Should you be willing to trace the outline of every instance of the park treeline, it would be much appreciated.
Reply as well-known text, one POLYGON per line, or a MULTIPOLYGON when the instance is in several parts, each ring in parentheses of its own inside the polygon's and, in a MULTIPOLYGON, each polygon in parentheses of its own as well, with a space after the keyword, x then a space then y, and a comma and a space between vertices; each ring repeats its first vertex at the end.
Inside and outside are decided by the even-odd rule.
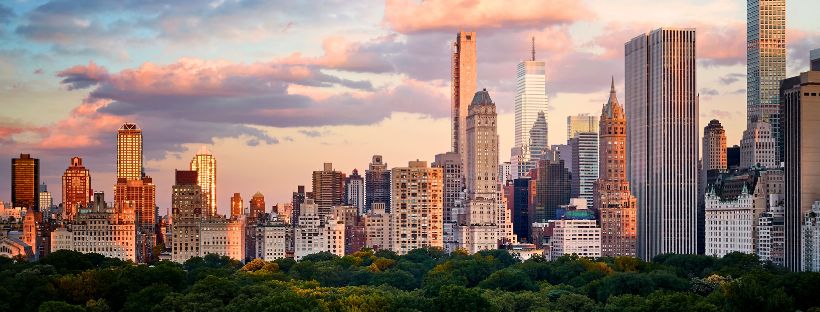
POLYGON ((160 262, 150 265, 138 265, 97 255, 65 251, 55 252, 38 262, 29 263, 0 257, 0 310, 9 311, 385 311, 761 311, 820 311, 820 273, 796 273, 761 262, 753 255, 734 253, 721 258, 693 255, 661 255, 648 262, 629 257, 607 258, 592 260, 567 256, 551 262, 538 257, 521 262, 503 250, 486 251, 471 255, 459 252, 449 254, 433 248, 415 250, 401 257, 392 252, 364 250, 341 258, 327 253, 310 255, 298 262, 289 258, 268 262, 258 259, 244 265, 237 261, 214 255, 189 260, 183 264, 160 262))

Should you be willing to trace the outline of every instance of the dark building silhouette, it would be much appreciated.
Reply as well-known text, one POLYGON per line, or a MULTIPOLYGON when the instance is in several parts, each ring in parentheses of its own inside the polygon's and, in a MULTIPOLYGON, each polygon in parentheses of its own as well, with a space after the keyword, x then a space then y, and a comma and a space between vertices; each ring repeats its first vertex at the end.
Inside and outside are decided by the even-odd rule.
POLYGON ((387 164, 384 163, 381 155, 374 155, 368 169, 365 173, 365 200, 366 202, 365 207, 366 211, 372 211, 374 203, 384 203, 385 210, 389 213, 391 209, 390 195, 391 193, 391 171, 387 169, 387 164))
POLYGON ((559 206, 569 204, 571 195, 571 176, 557 152, 553 150, 547 150, 545 159, 539 160, 536 167, 537 177, 535 181, 536 185, 536 192, 535 201, 530 210, 531 222, 543 222, 556 219, 556 211, 559 206))

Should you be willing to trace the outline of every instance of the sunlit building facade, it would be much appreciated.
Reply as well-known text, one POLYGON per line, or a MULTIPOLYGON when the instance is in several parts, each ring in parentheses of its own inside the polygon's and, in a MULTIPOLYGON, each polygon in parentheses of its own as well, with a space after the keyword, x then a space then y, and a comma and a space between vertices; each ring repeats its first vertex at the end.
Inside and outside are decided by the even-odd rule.
POLYGON ((451 74, 451 119, 451 141, 452 151, 458 153, 462 158, 462 163, 466 163, 467 151, 466 152, 467 121, 468 109, 473 98, 473 94, 477 91, 477 67, 476 36, 476 32, 465 32, 463 31, 458 33, 452 51, 451 74))
POLYGON ((517 68, 516 91, 514 100, 515 110, 515 135, 514 148, 519 149, 522 156, 521 162, 530 165, 518 166, 513 176, 517 178, 525 175, 534 167, 533 158, 537 158, 547 146, 547 126, 545 121, 549 109, 546 91, 545 61, 536 61, 533 48, 533 54, 530 60, 526 60, 518 63, 517 68), (530 137, 534 133, 537 137, 530 137))
POLYGON ((699 133, 698 128, 699 109, 697 104, 695 28, 660 28, 636 37, 625 44, 625 63, 627 155, 627 173, 633 193, 638 201, 638 235, 637 256, 647 261, 660 253, 694 254, 698 251, 697 236, 699 133))
POLYGON ((116 139, 117 143, 117 156, 116 161, 117 179, 134 180, 138 180, 142 178, 144 174, 143 169, 143 140, 142 131, 135 123, 125 123, 118 130, 116 139))
POLYGON ((39 211, 40 207, 39 203, 40 167, 39 159, 32 158, 30 154, 20 154, 19 158, 13 158, 11 161, 11 189, 12 203, 13 207, 19 207, 25 209, 34 209, 34 211, 39 211))
POLYGON ((62 186, 63 220, 73 220, 79 208, 87 205, 91 200, 93 193, 91 186, 91 181, 90 172, 83 164, 82 158, 78 157, 72 157, 70 166, 65 171, 62 177, 62 186))
POLYGON ((202 195, 204 199, 203 205, 204 210, 203 213, 207 216, 216 216, 217 214, 216 171, 216 160, 212 154, 203 146, 196 154, 190 163, 190 170, 197 172, 198 179, 198 183, 202 190, 202 195))
POLYGON ((443 248, 443 224, 442 220, 443 212, 443 190, 442 169, 428 167, 426 161, 410 161, 407 167, 393 167, 392 174, 391 202, 393 206, 391 210, 389 230, 390 245, 389 249, 401 255, 418 248, 429 247, 436 247, 443 248))
POLYGON ((780 83, 786 77, 786 0, 747 0, 747 118, 750 130, 752 122, 760 120, 771 124, 772 135, 776 140, 780 140, 780 116, 779 107, 780 103, 779 92, 780 83))
POLYGON ((313 171, 312 181, 314 201, 318 206, 318 213, 323 217, 329 215, 332 207, 344 204, 345 187, 344 189, 345 174, 339 171, 333 169, 332 163, 324 163, 322 171, 313 171))
POLYGON ((626 177, 626 118, 623 108, 617 99, 613 78, 608 102, 604 104, 599 125, 599 177, 594 186, 593 206, 600 216, 601 236, 601 256, 635 256, 637 237, 637 200, 631 193, 629 182, 626 177))

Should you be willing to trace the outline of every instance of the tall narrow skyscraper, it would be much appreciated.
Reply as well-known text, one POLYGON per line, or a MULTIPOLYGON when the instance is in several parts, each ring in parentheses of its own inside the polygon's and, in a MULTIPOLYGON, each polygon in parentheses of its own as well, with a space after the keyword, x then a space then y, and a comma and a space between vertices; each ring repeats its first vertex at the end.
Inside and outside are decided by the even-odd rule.
POLYGON ((696 67, 695 30, 691 28, 661 28, 636 37, 625 44, 625 69, 627 132, 627 172, 630 183, 638 202, 638 236, 637 253, 640 258, 647 260, 659 254, 666 253, 692 254, 697 252, 697 197, 699 136, 698 131, 698 107, 696 97, 696 67))
POLYGON ((217 212, 216 173, 216 161, 213 155, 203 146, 195 155, 190 164, 190 170, 197 171, 198 183, 201 189, 204 199, 204 209, 203 213, 207 216, 215 216, 217 212))
POLYGON ((546 91, 545 61, 535 61, 534 38, 531 59, 520 62, 517 67, 516 93, 514 98, 515 108, 515 139, 513 148, 519 150, 522 156, 520 161, 522 165, 517 166, 512 170, 517 170, 512 175, 513 179, 523 176, 536 166, 532 160, 534 155, 542 154, 547 145, 547 136, 546 115, 548 111, 548 101, 546 91), (539 137, 530 138, 533 133, 539 137))
POLYGON ((443 243, 446 251, 451 252, 458 248, 458 241, 456 237, 457 223, 459 216, 464 214, 464 182, 463 167, 460 155, 454 152, 449 152, 441 154, 437 154, 432 167, 442 169, 443 195, 443 243))
POLYGON ((30 154, 20 154, 19 158, 13 158, 11 162, 11 189, 12 203, 13 207, 19 207, 28 209, 32 209, 36 212, 39 211, 39 184, 40 172, 39 159, 32 158, 30 154))
MULTIPOLYGON (((599 178, 599 134, 597 132, 577 132, 572 140, 568 140, 572 150, 572 198, 585 198, 587 203, 587 208, 591 208, 593 204, 594 183, 599 178)), ((596 125, 595 130, 599 129, 596 125)))
POLYGON ((601 256, 634 256, 636 251, 637 229, 637 199, 631 194, 629 182, 626 177, 626 119, 623 108, 618 102, 613 80, 609 98, 603 107, 599 125, 599 177, 595 184, 595 190, 593 199, 594 205, 600 216, 601 234, 601 256))
POLYGON ((66 170, 62 177, 62 188, 63 218, 66 220, 73 220, 79 208, 87 206, 92 200, 93 192, 91 186, 91 180, 89 170, 83 166, 82 158, 78 157, 72 157, 70 166, 66 170))
POLYGON ((786 74, 786 16, 785 12, 786 0, 747 0, 747 119, 749 124, 757 120, 763 120, 769 122, 776 140, 780 140, 779 87, 786 74))
POLYGON ((497 179, 499 162, 496 106, 485 89, 476 93, 469 108, 469 113, 467 117, 467 160, 465 168, 466 178, 467 204, 465 208, 465 222, 460 241, 463 248, 472 253, 488 249, 494 249, 498 247, 498 234, 497 227, 499 208, 498 184, 497 179))
POLYGON ((452 120, 451 127, 451 133, 452 151, 457 152, 462 158, 462 162, 466 164, 466 120, 468 113, 468 108, 477 89, 477 69, 476 36, 476 32, 459 32, 454 43, 452 54, 451 73, 452 77, 451 86, 451 116, 452 120))
POLYGON ((139 180, 144 176, 143 167, 143 142, 142 131, 135 123, 125 123, 119 129, 117 133, 117 178, 123 178, 127 180, 139 180))

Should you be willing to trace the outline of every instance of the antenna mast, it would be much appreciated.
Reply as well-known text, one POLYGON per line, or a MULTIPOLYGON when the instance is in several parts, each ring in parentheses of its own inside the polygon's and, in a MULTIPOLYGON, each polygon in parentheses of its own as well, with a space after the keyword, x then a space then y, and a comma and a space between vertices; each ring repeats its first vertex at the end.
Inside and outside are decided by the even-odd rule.
POLYGON ((534 61, 535 61, 535 47, 534 38, 535 40, 534 36, 531 38, 532 42, 532 48, 531 52, 532 56, 531 60, 534 61))

